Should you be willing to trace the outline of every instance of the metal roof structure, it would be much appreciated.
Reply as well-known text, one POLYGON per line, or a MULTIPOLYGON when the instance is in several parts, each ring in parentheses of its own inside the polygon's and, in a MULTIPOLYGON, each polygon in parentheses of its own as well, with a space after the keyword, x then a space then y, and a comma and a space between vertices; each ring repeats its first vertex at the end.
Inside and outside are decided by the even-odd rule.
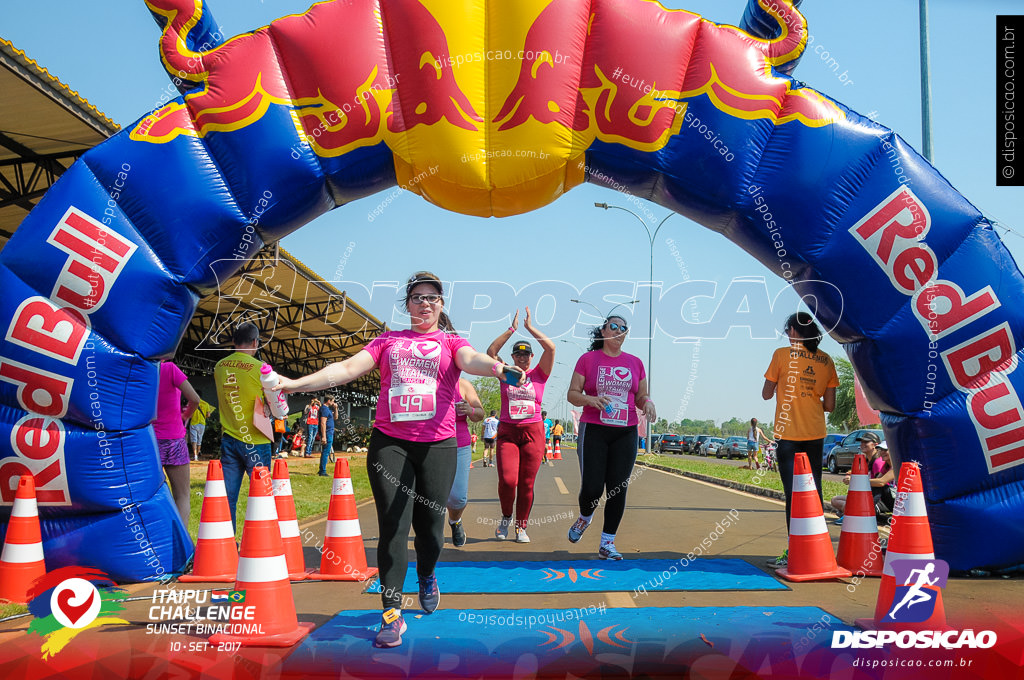
MULTIPOLYGON (((387 329, 385 325, 278 246, 266 247, 214 292, 201 300, 176 354, 175 362, 192 373, 208 374, 230 344, 230 328, 243 320, 253 320, 261 328, 261 357, 285 375, 294 376, 310 373, 333 361, 349 358, 377 335, 387 329)), ((8 41, 0 37, 0 142, 0 250, 46 191, 85 152, 121 130, 118 125, 8 41)), ((379 387, 375 373, 331 391, 356 406, 373 404, 379 387)))
POLYGON ((4 95, 0 100, 0 249, 4 245, 24 218, 50 186, 86 151, 119 131, 118 125, 8 41, 0 37, 0 90, 4 95))

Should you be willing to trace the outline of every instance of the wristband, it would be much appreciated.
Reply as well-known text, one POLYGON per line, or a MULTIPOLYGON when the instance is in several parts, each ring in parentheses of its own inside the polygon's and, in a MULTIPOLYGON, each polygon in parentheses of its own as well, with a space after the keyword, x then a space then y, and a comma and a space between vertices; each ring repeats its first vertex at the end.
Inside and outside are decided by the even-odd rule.
POLYGON ((498 369, 501 364, 499 363, 501 362, 495 362, 492 366, 492 373, 496 378, 498 374, 498 369))
POLYGON ((512 326, 511 325, 508 329, 509 332, 515 332, 515 328, 512 326))

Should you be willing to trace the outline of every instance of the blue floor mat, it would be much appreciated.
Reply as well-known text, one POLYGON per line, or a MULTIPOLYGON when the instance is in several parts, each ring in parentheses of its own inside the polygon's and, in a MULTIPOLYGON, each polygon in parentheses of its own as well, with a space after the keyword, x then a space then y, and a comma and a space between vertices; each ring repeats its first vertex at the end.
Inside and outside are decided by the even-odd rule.
POLYGON ((776 669, 829 663, 831 631, 852 629, 817 607, 751 607, 605 608, 595 603, 574 610, 440 610, 429 616, 412 609, 405 612, 408 629, 399 648, 378 650, 371 645, 382 618, 379 610, 342 612, 313 632, 285 661, 281 677, 310 679, 318 677, 401 678, 557 677, 614 677, 620 669, 631 676, 676 677, 685 669, 715 657, 730 657, 733 665, 756 671, 767 665, 776 669))
MULTIPOLYGON (((746 590, 789 590, 788 586, 742 559, 695 559, 682 568, 677 560, 567 561, 487 562, 466 562, 438 563, 436 570, 441 593, 541 593, 635 591, 723 591, 746 590)), ((402 590, 411 593, 418 592, 415 564, 411 564, 402 590)), ((366 592, 380 593, 379 581, 374 581, 366 592)))

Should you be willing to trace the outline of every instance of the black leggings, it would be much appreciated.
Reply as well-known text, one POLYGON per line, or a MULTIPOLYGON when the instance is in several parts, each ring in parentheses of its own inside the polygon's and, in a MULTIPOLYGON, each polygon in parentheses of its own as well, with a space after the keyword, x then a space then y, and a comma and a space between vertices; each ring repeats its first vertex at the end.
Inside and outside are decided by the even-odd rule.
POLYGON ((638 450, 638 434, 636 426, 622 427, 581 422, 577 445, 581 471, 581 487, 578 500, 580 516, 589 516, 593 514, 607 489, 607 500, 604 516, 603 533, 615 534, 625 511, 627 488, 638 450))
POLYGON ((822 459, 824 438, 820 439, 803 441, 781 440, 777 441, 776 459, 786 498, 786 512, 787 534, 790 523, 795 456, 797 452, 805 452, 808 457, 820 503, 822 499, 822 459))
POLYGON ((402 589, 408 567, 408 540, 410 523, 415 532, 415 546, 418 577, 431 575, 440 556, 444 541, 443 524, 445 504, 452 487, 456 471, 457 450, 455 437, 436 442, 415 442, 398 439, 385 434, 375 428, 372 432, 367 455, 367 470, 377 512, 379 532, 377 561, 382 589, 382 600, 384 609, 401 607, 402 589))

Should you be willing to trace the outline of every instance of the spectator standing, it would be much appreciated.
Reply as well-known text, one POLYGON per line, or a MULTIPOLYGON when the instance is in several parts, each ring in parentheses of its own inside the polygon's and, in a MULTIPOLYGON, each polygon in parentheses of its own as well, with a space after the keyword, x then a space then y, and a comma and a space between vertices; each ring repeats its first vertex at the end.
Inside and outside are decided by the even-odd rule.
POLYGON ((244 473, 251 477, 254 466, 261 465, 270 468, 272 454, 270 437, 256 426, 257 409, 261 410, 260 416, 266 420, 263 399, 263 389, 260 379, 261 361, 255 358, 259 344, 259 330, 252 322, 244 322, 235 329, 233 336, 235 352, 217 362, 214 371, 220 421, 223 432, 221 442, 221 461, 233 528, 235 527, 237 501, 244 473))
POLYGON ((499 421, 496 417, 496 411, 491 410, 489 416, 483 421, 483 431, 484 449, 483 466, 494 466, 496 457, 495 448, 497 432, 499 421))
POLYGON ((319 410, 319 429, 321 434, 322 450, 320 456, 320 462, 318 475, 325 477, 330 476, 326 469, 327 464, 333 453, 333 447, 335 423, 338 414, 334 396, 326 396, 324 403, 319 410))
MULTIPOLYGON (((823 444, 826 433, 825 413, 834 410, 836 392, 839 382, 833 361, 827 353, 819 351, 822 334, 810 313, 798 312, 787 319, 784 329, 789 339, 789 346, 775 350, 765 375, 762 396, 765 401, 776 398, 774 434, 777 445, 775 455, 786 498, 785 512, 788 533, 791 513, 793 474, 796 453, 805 452, 809 458, 819 501, 822 497, 821 464, 823 444)), ((788 565, 788 548, 776 558, 769 560, 769 566, 780 567, 788 565)))
POLYGON ((307 406, 304 411, 304 415, 307 430, 306 437, 306 448, 304 456, 306 458, 312 457, 312 451, 319 429, 320 407, 320 401, 315 398, 307 406))
POLYGON ((763 439, 766 444, 771 441, 764 433, 762 429, 758 426, 758 422, 756 418, 752 418, 747 433, 747 444, 748 468, 754 470, 759 467, 758 454, 760 441, 763 439))
POLYGON ((198 456, 201 450, 202 439, 205 431, 206 421, 209 416, 215 409, 213 405, 202 399, 202 390, 196 389, 196 393, 200 399, 199 404, 189 419, 188 436, 189 443, 193 454, 193 460, 198 461, 198 456))
POLYGON ((160 375, 157 404, 157 415, 152 425, 157 442, 161 463, 166 474, 173 498, 183 522, 187 525, 190 513, 190 490, 189 453, 186 441, 185 423, 189 421, 200 402, 200 397, 192 387, 184 373, 171 361, 162 361, 160 367, 160 375), (183 394, 187 401, 186 409, 182 410, 181 401, 183 394))

